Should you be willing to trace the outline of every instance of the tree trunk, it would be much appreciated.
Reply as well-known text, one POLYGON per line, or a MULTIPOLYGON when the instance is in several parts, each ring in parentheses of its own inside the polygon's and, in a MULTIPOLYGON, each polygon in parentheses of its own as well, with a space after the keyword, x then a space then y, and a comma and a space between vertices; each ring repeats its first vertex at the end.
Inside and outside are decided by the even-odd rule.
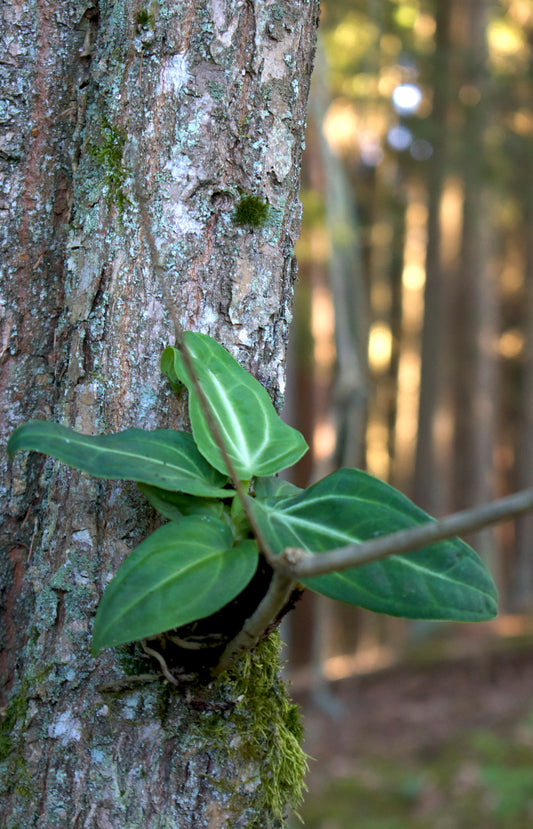
MULTIPOLYGON (((298 183, 305 115, 319 0, 176 0, 143 8, 126 0, 96 4, 40 0, 36 7, 4 3, 1 14, 4 139, 1 147, 3 239, 2 306, 2 446, 15 425, 32 418, 52 419, 88 433, 117 431, 131 426, 183 428, 184 406, 176 403, 162 381, 158 365, 161 349, 172 340, 173 322, 214 336, 263 382, 279 407, 283 394, 283 368, 294 271, 292 247, 299 230, 298 183), (235 224, 235 206, 248 193, 271 205, 266 225, 256 228, 235 224)), ((89 655, 91 620, 104 587, 128 552, 153 528, 154 518, 133 485, 96 481, 35 454, 20 454, 10 465, 2 449, 1 564, 4 619, 1 631, 4 717, 0 734, 5 827, 141 828, 279 826, 291 793, 290 774, 272 761, 274 741, 290 740, 291 709, 275 678, 264 696, 276 703, 267 710, 279 732, 258 741, 263 702, 241 705, 242 679, 176 694, 162 682, 135 684, 112 693, 101 690, 126 674, 118 653, 105 650, 96 660, 89 655)))
MULTIPOLYGON (((528 135, 522 158, 522 170, 528 174, 524 175, 523 196, 525 254, 523 317, 523 325, 525 344, 520 386, 519 410, 520 418, 516 438, 517 462, 517 487, 521 489, 533 486, 533 238, 530 232, 533 221, 533 190, 531 174, 533 173, 533 143, 528 135)), ((533 546, 533 515, 529 514, 516 521, 516 548, 509 588, 508 606, 513 611, 527 612, 533 605, 533 563, 531 553, 533 546)), ((533 61, 529 72, 533 83, 533 61)), ((533 39, 533 30, 530 35, 530 43, 533 39)))
MULTIPOLYGON (((464 139, 463 171, 464 189, 461 265, 454 291, 455 307, 454 360, 456 416, 454 458, 455 467, 452 508, 480 504, 494 497, 494 451, 496 432, 496 408, 498 380, 498 369, 495 345, 499 329, 499 315, 494 254, 495 241, 491 216, 494 200, 486 183, 486 148, 485 143, 490 103, 488 93, 490 80, 487 71, 487 27, 494 0, 471 0, 469 4, 457 3, 454 8, 464 40, 465 70, 464 82, 475 96, 466 114, 463 133, 464 139)), ((476 533, 471 542, 484 558, 493 575, 498 571, 498 551, 493 529, 489 528, 476 533)))
POLYGON ((442 247, 440 212, 447 166, 447 124, 450 94, 449 73, 447 64, 450 47, 450 33, 449 29, 451 7, 449 3, 437 3, 436 8, 436 50, 433 75, 434 86, 432 120, 434 156, 429 174, 427 199, 428 203, 427 240, 425 269, 426 275, 424 295, 424 314, 421 349, 421 369, 414 485, 414 501, 431 514, 439 515, 444 512, 444 477, 439 458, 437 423, 447 393, 446 382, 446 369, 448 350, 447 334, 448 318, 443 311, 447 306, 446 280, 442 260, 442 247))
MULTIPOLYGON (((315 182, 314 190, 322 193, 325 204, 325 221, 330 250, 326 269, 314 263, 315 293, 318 285, 330 290, 333 309, 336 358, 334 389, 331 395, 331 367, 315 366, 315 397, 314 414, 335 424, 336 443, 328 454, 315 453, 311 480, 316 481, 342 466, 363 466, 367 392, 367 368, 366 361, 368 334, 367 302, 360 246, 358 220, 352 188, 345 165, 337 152, 330 146, 322 128, 331 102, 331 93, 326 52, 319 36, 309 107, 312 133, 317 146, 312 171, 320 181, 315 182)), ((342 704, 329 692, 329 684, 324 672, 325 659, 338 643, 334 642, 335 622, 345 608, 322 596, 313 596, 311 667, 311 697, 314 703, 333 718, 342 715, 342 704)), ((352 609, 352 620, 360 616, 360 611, 352 609)))

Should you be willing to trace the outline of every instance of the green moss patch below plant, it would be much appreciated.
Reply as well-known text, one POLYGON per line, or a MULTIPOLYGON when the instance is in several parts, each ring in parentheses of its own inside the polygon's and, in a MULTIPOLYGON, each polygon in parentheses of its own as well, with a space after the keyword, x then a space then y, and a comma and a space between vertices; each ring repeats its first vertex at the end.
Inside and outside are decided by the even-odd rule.
POLYGON ((217 751, 225 753, 245 784, 241 791, 246 791, 246 775, 260 775, 260 785, 250 785, 248 795, 236 794, 228 782, 229 805, 236 813, 263 816, 250 818, 245 829, 265 829, 264 814, 271 816, 275 825, 282 825, 289 810, 295 810, 301 804, 305 787, 304 779, 308 768, 308 758, 302 748, 303 732, 299 709, 288 696, 286 685, 280 678, 280 642, 278 633, 274 632, 261 642, 252 653, 246 653, 237 664, 217 681, 219 696, 238 701, 229 712, 208 712, 202 722, 202 733, 215 744, 217 751))

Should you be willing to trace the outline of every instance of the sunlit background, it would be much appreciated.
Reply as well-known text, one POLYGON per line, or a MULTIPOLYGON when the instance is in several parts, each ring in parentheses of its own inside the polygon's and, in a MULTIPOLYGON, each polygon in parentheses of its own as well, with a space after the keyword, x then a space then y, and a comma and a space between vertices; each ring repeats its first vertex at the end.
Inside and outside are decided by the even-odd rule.
MULTIPOLYGON (((290 364, 290 418, 307 437, 312 449, 297 470, 296 482, 303 486, 340 466, 358 466, 398 487, 435 517, 487 501, 533 484, 533 1, 523 0, 324 0, 320 40, 312 91, 301 197, 304 205, 303 232, 297 248, 299 267, 290 364)), ((531 643, 533 602, 533 517, 478 533, 471 541, 493 572, 501 597, 501 618, 484 626, 407 623, 333 605, 325 599, 307 596, 286 630, 295 688, 311 695, 314 707, 334 722, 339 715, 337 685, 342 679, 409 663, 419 652, 457 660, 531 643)), ((430 815, 420 822, 412 811, 409 824, 386 817, 317 819, 309 825, 327 829, 401 829, 405 827, 533 827, 533 716, 528 727, 528 773, 508 782, 516 795, 506 813, 496 795, 477 805, 477 817, 430 815)), ((414 810, 425 790, 419 780, 406 801, 414 810)))

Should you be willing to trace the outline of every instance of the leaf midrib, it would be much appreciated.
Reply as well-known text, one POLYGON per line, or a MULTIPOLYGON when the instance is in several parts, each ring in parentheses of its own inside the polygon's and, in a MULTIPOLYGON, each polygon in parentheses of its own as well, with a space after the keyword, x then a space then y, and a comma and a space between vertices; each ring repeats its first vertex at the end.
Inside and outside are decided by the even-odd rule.
MULTIPOLYGON (((111 454, 126 459, 143 462, 152 466, 157 466, 175 473, 178 477, 187 478, 201 484, 208 489, 220 491, 222 487, 218 486, 205 477, 202 470, 194 462, 185 451, 173 446, 169 446, 163 439, 151 439, 151 448, 158 448, 173 453, 188 464, 189 468, 185 468, 174 462, 128 450, 107 446, 100 445, 89 438, 115 437, 116 435, 104 436, 84 436, 73 432, 73 436, 63 437, 58 434, 50 437, 44 430, 41 434, 48 440, 57 442, 61 445, 66 444, 89 449, 93 453, 100 453, 111 454), (84 441, 85 437, 89 439, 84 441)), ((109 473, 98 473, 103 477, 109 476, 109 473)), ((135 480, 140 480, 136 476, 135 480)))
POLYGON ((234 383, 230 390, 234 391, 238 385, 242 385, 246 391, 253 394, 255 398, 259 400, 261 413, 264 426, 262 443, 250 454, 251 444, 247 438, 239 420, 235 415, 230 399, 215 372, 211 370, 210 378, 224 406, 226 416, 233 426, 237 442, 224 424, 220 416, 215 412, 220 427, 224 431, 236 457, 242 465, 251 470, 254 465, 254 461, 259 458, 269 442, 270 430, 268 419, 265 414, 261 399, 254 389, 247 388, 243 383, 234 383))
MULTIPOLYGON (((121 449, 103 447, 95 443, 88 442, 78 439, 65 438, 63 442, 68 443, 77 443, 91 448, 96 451, 109 453, 130 458, 139 459, 145 461, 175 470, 187 475, 193 475, 193 471, 187 471, 167 461, 134 452, 121 449)), ((179 456, 190 462, 194 469, 198 469, 191 461, 187 454, 180 450, 174 447, 168 447, 162 440, 158 445, 173 452, 179 456)))

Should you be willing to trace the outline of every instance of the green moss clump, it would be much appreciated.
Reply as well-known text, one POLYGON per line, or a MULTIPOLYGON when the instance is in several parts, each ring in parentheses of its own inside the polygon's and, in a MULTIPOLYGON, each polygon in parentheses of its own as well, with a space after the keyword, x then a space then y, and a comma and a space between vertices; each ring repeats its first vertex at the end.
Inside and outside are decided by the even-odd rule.
POLYGON ((13 696, 6 708, 2 719, 0 723, 0 761, 5 761, 14 749, 12 737, 12 733, 19 720, 24 728, 29 703, 27 692, 29 683, 26 679, 22 684, 19 692, 13 696))
POLYGON ((130 201, 122 190, 129 171, 123 166, 123 153, 126 140, 126 133, 113 124, 112 125, 104 115, 101 122, 101 137, 98 145, 89 142, 88 151, 103 169, 105 182, 108 188, 107 200, 108 204, 115 203, 118 208, 120 217, 122 217, 124 209, 130 201))
POLYGON ((153 14, 149 13, 146 8, 141 8, 138 12, 136 16, 136 23, 137 31, 144 28, 154 28, 155 24, 155 19, 153 14))
POLYGON ((227 688, 222 688, 223 695, 238 701, 229 716, 237 741, 228 739, 228 729, 221 713, 210 713, 211 722, 202 724, 220 752, 226 752, 234 767, 240 770, 240 780, 248 774, 260 775, 261 786, 251 786, 253 802, 229 789, 229 807, 241 815, 243 811, 264 816, 251 819, 245 829, 264 829, 264 817, 267 813, 275 821, 283 823, 288 809, 296 810, 302 802, 305 785, 304 779, 308 769, 308 758, 301 746, 304 734, 298 707, 290 700, 285 683, 280 679, 280 640, 277 630, 260 643, 253 652, 245 654, 240 661, 217 681, 227 688))
POLYGON ((53 669, 53 665, 46 668, 33 677, 23 679, 19 689, 11 698, 7 705, 0 722, 0 762, 6 762, 5 774, 0 778, 0 794, 12 791, 19 797, 28 798, 34 796, 34 789, 33 782, 26 769, 26 763, 23 753, 23 741, 17 739, 18 735, 23 732, 25 728, 32 689, 46 679, 53 669))
POLYGON ((115 651, 117 654, 120 664, 126 675, 132 676, 145 674, 150 671, 150 665, 146 655, 137 641, 116 647, 115 651))
POLYGON ((257 197, 252 195, 246 195, 241 198, 235 209, 233 216, 233 222, 238 226, 263 227, 266 222, 270 211, 269 205, 257 197))

